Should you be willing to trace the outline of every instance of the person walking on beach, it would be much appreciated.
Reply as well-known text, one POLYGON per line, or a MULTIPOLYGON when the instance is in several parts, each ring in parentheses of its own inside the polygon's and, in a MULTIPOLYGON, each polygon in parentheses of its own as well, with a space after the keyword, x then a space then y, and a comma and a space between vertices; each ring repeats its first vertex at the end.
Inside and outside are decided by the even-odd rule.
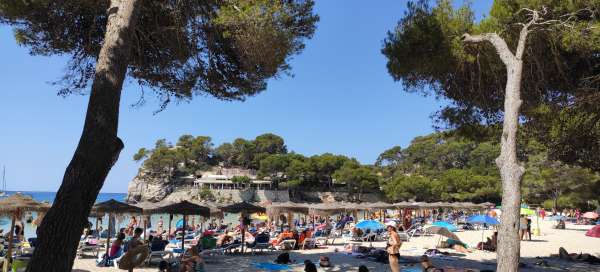
POLYGON ((387 230, 389 234, 389 238, 386 250, 388 254, 390 268, 392 272, 400 272, 399 260, 400 258, 400 248, 402 244, 401 240, 397 232, 395 223, 392 221, 387 223, 387 230))

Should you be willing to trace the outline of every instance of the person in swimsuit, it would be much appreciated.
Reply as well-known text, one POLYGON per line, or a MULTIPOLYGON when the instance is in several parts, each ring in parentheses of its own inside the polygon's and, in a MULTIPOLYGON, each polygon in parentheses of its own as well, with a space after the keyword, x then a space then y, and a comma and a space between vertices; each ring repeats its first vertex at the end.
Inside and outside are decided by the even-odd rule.
POLYGON ((396 226, 394 222, 387 222, 387 230, 389 234, 388 244, 386 250, 388 254, 390 268, 392 272, 400 272, 399 260, 400 256, 400 248, 402 244, 401 240, 396 230, 396 226))

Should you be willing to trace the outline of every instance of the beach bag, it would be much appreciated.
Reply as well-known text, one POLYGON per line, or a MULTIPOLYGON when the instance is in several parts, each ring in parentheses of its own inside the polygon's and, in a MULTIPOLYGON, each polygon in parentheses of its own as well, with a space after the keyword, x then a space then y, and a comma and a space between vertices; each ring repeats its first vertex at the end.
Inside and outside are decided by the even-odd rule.
POLYGON ((105 254, 103 254, 96 262, 97 267, 110 267, 114 265, 114 259, 108 258, 109 257, 105 254))

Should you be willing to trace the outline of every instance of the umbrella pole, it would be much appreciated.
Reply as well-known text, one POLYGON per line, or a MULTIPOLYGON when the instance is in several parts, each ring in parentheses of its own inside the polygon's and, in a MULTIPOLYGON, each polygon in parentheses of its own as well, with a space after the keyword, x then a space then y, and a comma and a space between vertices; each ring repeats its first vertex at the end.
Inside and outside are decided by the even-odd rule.
POLYGON ((173 215, 171 214, 170 213, 169 220, 169 224, 168 229, 167 240, 170 240, 171 229, 172 219, 173 215))
POLYGON ((142 215, 141 217, 143 221, 143 237, 144 239, 148 238, 146 236, 147 223, 147 219, 146 217, 142 215))
POLYGON ((9 241, 7 254, 6 254, 3 266, 3 272, 8 272, 8 266, 10 261, 11 263, 12 259, 12 249, 14 234, 15 223, 16 217, 16 213, 19 211, 16 211, 13 215, 11 223, 11 227, 9 235, 9 241))
POLYGON ((182 241, 181 241, 182 243, 181 248, 183 252, 184 253, 185 253, 184 250, 184 244, 186 233, 186 216, 184 213, 183 218, 183 224, 182 237, 182 241))
POLYGON ((107 230, 108 230, 106 246, 106 257, 109 257, 110 238, 111 234, 110 228, 111 224, 111 217, 109 213, 108 218, 108 226, 107 230))

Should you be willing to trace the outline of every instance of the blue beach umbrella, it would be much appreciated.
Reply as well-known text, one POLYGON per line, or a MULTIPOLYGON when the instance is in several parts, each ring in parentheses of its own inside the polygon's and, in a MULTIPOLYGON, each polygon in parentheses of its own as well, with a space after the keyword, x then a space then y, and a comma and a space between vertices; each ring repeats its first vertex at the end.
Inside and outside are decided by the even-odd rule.
POLYGON ((567 219, 565 218, 567 217, 560 215, 553 215, 555 216, 548 217, 547 220, 554 221, 558 221, 567 219))
POLYGON ((355 225, 355 227, 362 229, 369 229, 373 230, 384 229, 385 227, 385 225, 384 225, 378 221, 372 220, 363 220, 355 225))
POLYGON ((431 224, 434 226, 442 227, 448 229, 449 231, 454 232, 458 230, 458 228, 452 224, 444 221, 438 221, 431 224))
POLYGON ((467 220, 468 223, 475 224, 480 224, 497 225, 501 223, 496 219, 487 215, 476 215, 469 217, 467 220))

